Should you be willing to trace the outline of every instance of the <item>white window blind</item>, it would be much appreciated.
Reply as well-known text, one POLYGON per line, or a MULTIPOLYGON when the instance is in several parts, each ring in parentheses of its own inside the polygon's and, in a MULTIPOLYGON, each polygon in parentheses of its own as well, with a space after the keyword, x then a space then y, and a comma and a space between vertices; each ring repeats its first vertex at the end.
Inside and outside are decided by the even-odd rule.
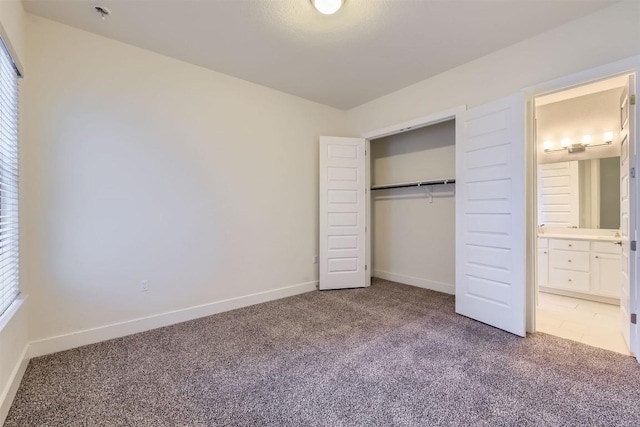
POLYGON ((19 256, 18 193, 18 85, 19 73, 4 42, 0 37, 0 316, 14 302, 19 293, 19 256))

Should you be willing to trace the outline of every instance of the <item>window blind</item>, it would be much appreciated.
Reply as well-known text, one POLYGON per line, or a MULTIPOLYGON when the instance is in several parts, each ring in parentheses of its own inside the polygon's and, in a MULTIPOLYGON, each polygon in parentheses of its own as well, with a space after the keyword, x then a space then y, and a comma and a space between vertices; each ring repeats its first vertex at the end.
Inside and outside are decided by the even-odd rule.
POLYGON ((19 235, 18 212, 18 85, 19 73, 4 42, 0 37, 0 315, 2 315, 15 300, 19 293, 19 235))

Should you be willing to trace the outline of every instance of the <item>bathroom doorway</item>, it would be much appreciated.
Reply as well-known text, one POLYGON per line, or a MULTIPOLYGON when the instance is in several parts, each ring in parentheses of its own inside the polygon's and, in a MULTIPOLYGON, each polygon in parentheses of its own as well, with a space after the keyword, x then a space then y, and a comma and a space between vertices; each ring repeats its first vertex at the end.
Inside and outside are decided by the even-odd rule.
POLYGON ((629 195, 631 191, 629 178, 632 173, 632 132, 628 131, 634 122, 629 118, 630 80, 633 88, 633 75, 624 75, 560 91, 535 97, 536 193, 537 228, 536 233, 536 330, 624 354, 630 355, 629 314, 629 254, 631 243, 629 233, 630 210, 629 195))

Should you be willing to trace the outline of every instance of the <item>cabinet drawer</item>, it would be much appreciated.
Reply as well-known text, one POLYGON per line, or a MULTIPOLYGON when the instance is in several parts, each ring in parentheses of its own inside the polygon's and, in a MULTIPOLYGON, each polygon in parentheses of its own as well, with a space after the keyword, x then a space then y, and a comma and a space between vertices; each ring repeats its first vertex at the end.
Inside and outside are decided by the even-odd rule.
POLYGON ((576 251, 583 251, 588 252, 589 250, 590 242, 586 240, 576 240, 554 239, 550 239, 550 245, 551 249, 556 249, 576 251))
POLYGON ((613 242, 608 242, 594 241, 592 248, 593 252, 607 253, 614 254, 621 254, 621 246, 616 244, 613 242))
POLYGON ((587 291, 588 292, 590 288, 590 277, 589 273, 574 271, 551 268, 549 272, 549 282, 548 286, 583 292, 587 291))
POLYGON ((589 267, 590 261, 588 252, 581 252, 565 250, 550 250, 549 263, 552 268, 556 268, 576 271, 589 272, 589 267))

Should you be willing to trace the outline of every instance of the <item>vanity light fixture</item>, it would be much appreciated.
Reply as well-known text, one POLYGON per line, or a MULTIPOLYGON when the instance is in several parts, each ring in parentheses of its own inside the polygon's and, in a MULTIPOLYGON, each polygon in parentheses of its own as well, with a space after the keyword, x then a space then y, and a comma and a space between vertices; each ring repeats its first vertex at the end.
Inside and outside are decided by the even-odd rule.
POLYGON ((605 144, 611 144, 613 140, 613 132, 611 131, 606 131, 608 132, 604 132, 603 137, 605 144))
POLYGON ((311 2, 316 9, 321 13, 325 15, 331 15, 335 13, 343 6, 344 0, 311 0, 311 2))
POLYGON ((562 148, 553 149, 553 141, 549 140, 545 140, 543 143, 544 152, 554 152, 566 150, 569 153, 573 153, 582 152, 589 148, 601 146, 611 145, 613 141, 613 131, 608 131, 603 133, 603 142, 598 144, 592 144, 592 136, 587 134, 582 136, 580 143, 572 143, 571 138, 563 138, 561 142, 562 148))

